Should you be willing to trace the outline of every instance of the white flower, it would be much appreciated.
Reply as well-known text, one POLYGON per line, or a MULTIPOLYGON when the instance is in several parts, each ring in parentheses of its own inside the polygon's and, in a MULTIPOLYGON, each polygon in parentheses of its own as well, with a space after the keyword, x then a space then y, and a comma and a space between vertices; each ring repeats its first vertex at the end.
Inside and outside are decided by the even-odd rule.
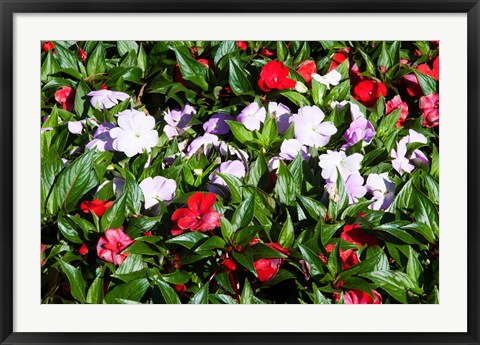
POLYGON ((157 204, 161 201, 171 201, 175 197, 175 193, 177 186, 175 180, 169 179, 162 176, 157 176, 153 178, 149 177, 143 180, 139 185, 144 195, 145 203, 145 209, 148 209, 157 204))
POLYGON ((208 133, 206 133, 202 136, 200 136, 194 139, 190 144, 187 149, 187 155, 185 155, 189 158, 192 156, 203 146, 203 150, 205 155, 207 155, 212 147, 215 146, 219 145, 219 141, 218 136, 208 133))
POLYGON ((252 102, 252 103, 244 108, 237 117, 237 121, 243 124, 247 129, 251 131, 260 129, 260 124, 265 122, 266 116, 266 110, 264 107, 260 107, 256 102, 252 102))
POLYGON ((361 162, 363 159, 363 154, 355 153, 347 157, 344 151, 335 151, 327 150, 327 154, 323 154, 319 156, 319 165, 322 169, 321 176, 327 181, 332 182, 336 182, 338 174, 337 169, 345 182, 351 174, 358 172, 361 167, 361 162))
POLYGON ((338 131, 332 122, 322 122, 325 116, 325 115, 319 107, 315 106, 306 106, 299 108, 298 113, 292 116, 292 120, 294 124, 295 138, 303 145, 317 147, 323 147, 329 142, 331 135, 335 134, 338 131))
POLYGON ((329 89, 330 89, 330 85, 334 85, 332 86, 338 85, 341 79, 341 74, 337 71, 335 69, 323 76, 318 75, 320 74, 312 74, 312 78, 316 80, 318 82, 324 85, 329 89))
POLYGON ((375 210, 387 210, 393 202, 395 198, 395 184, 389 180, 387 172, 380 174, 370 174, 367 179, 366 184, 366 188, 369 193, 373 196, 372 200, 376 200, 371 205, 370 203, 369 208, 375 210))
POLYGON ((103 89, 99 90, 93 91, 87 94, 87 95, 92 97, 90 101, 92 106, 96 108, 97 107, 100 109, 109 109, 119 103, 119 101, 123 101, 130 97, 127 93, 120 92, 103 89))
POLYGON ((150 152, 151 148, 157 145, 158 141, 158 132, 153 129, 155 125, 155 119, 151 116, 146 116, 143 112, 133 111, 132 112, 126 113, 118 117, 118 127, 112 128, 109 132, 112 139, 114 139, 112 146, 117 151, 124 152, 129 157, 142 153, 145 151, 150 152))

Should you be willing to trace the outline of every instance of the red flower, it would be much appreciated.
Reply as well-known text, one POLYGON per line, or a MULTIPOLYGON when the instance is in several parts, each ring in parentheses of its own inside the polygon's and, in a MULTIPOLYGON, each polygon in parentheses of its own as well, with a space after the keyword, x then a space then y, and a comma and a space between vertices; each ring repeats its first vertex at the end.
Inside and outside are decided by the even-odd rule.
POLYGON ((190 197, 187 202, 188 208, 181 208, 175 211, 172 216, 172 221, 177 222, 172 230, 172 234, 175 231, 177 235, 179 231, 183 232, 185 230, 197 231, 199 230, 203 232, 214 229, 220 225, 220 219, 221 215, 212 208, 216 200, 216 195, 213 193, 209 193, 205 194, 201 192, 197 192, 190 197))
POLYGON ((208 68, 212 69, 213 67, 214 66, 212 61, 207 59, 198 59, 197 61, 207 68, 208 68))
POLYGON ((74 108, 75 92, 71 87, 67 86, 63 86, 60 90, 56 91, 54 95, 56 101, 60 104, 61 104, 63 109, 71 111, 74 108))
POLYGON ((387 88, 382 82, 378 82, 373 80, 362 80, 354 87, 352 96, 358 101, 364 105, 368 108, 373 107, 376 103, 381 94, 385 97, 387 93, 387 88))
POLYGON ((439 125, 439 93, 433 93, 427 96, 422 96, 419 101, 419 107, 423 112, 424 117, 422 125, 429 128, 434 127, 439 125))
POLYGON ((404 84, 406 87, 407 93, 411 96, 417 97, 417 98, 422 96, 423 92, 420 86, 417 78, 415 74, 411 73, 411 74, 404 75, 400 81, 400 83, 404 84))
POLYGON ((121 253, 129 246, 134 242, 136 242, 123 232, 122 228, 119 229, 109 229, 105 231, 105 237, 101 237, 97 245, 97 255, 102 259, 106 261, 114 263, 116 265, 121 265, 126 258, 130 253, 121 253))
POLYGON ((371 245, 377 245, 378 241, 375 237, 367 234, 362 231, 359 224, 355 224, 351 225, 346 225, 343 227, 343 231, 340 238, 346 241, 357 245, 362 246, 366 244, 371 245))
POLYGON ((176 292, 180 293, 181 294, 185 292, 186 290, 186 286, 183 284, 176 284, 174 288, 176 292))
POLYGON ((270 61, 263 67, 260 76, 258 83, 259 86, 262 91, 267 92, 271 91, 271 89, 275 89, 282 90, 288 88, 294 88, 296 85, 296 81, 291 79, 287 77, 289 73, 289 69, 282 62, 274 61, 270 61))
MULTIPOLYGON (((355 250, 353 249, 349 249, 345 251, 344 252, 341 248, 340 251, 340 257, 342 261, 342 270, 346 270, 355 265, 359 263, 359 260, 355 250)), ((336 245, 330 244, 326 246, 326 248, 327 252, 331 253, 336 245)))
POLYGON ((80 48, 79 51, 79 57, 85 64, 86 58, 87 60, 87 55, 84 50, 80 48))
POLYGON ((237 41, 237 46, 239 49, 246 50, 247 48, 247 42, 245 41, 237 41))
MULTIPOLYGON (((372 293, 375 299, 373 299, 365 292, 358 290, 351 290, 343 295, 344 300, 344 304, 382 304, 382 297, 376 290, 372 290, 372 293)), ((335 302, 340 302, 340 297, 338 293, 334 293, 335 302)))
POLYGON ((346 55, 342 52, 337 52, 334 56, 330 66, 327 72, 327 73, 331 71, 337 67, 347 59, 346 55))
MULTIPOLYGON (((266 282, 272 279, 278 272, 280 268, 284 261, 284 259, 280 258, 264 258, 258 260, 254 262, 254 267, 257 273, 260 282, 266 282)), ((289 254, 288 249, 282 247, 277 243, 266 243, 264 244, 284 254, 289 254)))
POLYGON ((439 79, 439 57, 438 55, 433 64, 433 70, 431 70, 427 63, 419 65, 417 68, 418 71, 431 77, 438 81, 439 79))
POLYGON ((223 262, 223 266, 227 272, 231 272, 236 270, 236 265, 234 261, 230 259, 225 259, 223 262))
POLYGON ((54 44, 50 41, 49 41, 42 43, 42 50, 46 52, 51 50, 55 48, 54 44))
POLYGON ((79 250, 79 254, 83 256, 88 254, 89 251, 85 243, 83 244, 82 245, 79 250))
POLYGON ((303 62, 297 70, 298 73, 304 78, 307 83, 310 83, 312 78, 312 74, 316 73, 317 71, 315 63, 313 60, 311 60, 303 62))
POLYGON ((408 105, 403 101, 399 95, 398 95, 386 102, 386 113, 387 115, 399 108, 402 108, 400 116, 396 125, 397 128, 402 126, 408 115, 408 105))
POLYGON ((103 201, 99 199, 95 199, 91 201, 85 201, 81 203, 81 210, 86 213, 88 213, 91 211, 97 215, 100 218, 105 212, 113 203, 113 201, 103 201))
POLYGON ((261 54, 267 57, 270 57, 274 55, 276 53, 274 52, 273 52, 266 48, 262 48, 261 54))

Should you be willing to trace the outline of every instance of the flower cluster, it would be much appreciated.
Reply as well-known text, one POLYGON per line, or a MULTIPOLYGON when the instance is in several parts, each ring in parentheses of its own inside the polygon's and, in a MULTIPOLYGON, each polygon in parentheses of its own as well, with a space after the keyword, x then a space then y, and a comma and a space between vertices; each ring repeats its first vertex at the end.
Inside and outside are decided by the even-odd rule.
POLYGON ((42 232, 41 239, 42 303, 309 303, 354 304, 438 303, 439 194, 439 42, 300 42, 210 41, 180 42, 84 42, 58 41, 42 43, 41 178, 42 232))

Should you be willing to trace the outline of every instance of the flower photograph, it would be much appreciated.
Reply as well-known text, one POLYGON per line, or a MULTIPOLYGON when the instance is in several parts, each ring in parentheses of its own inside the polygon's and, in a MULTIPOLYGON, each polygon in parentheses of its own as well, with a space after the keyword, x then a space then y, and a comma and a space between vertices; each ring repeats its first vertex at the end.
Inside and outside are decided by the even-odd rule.
POLYGON ((440 41, 41 41, 41 105, 40 126, 41 184, 41 228, 40 259, 42 304, 438 304, 440 300, 439 279, 439 73, 440 41))

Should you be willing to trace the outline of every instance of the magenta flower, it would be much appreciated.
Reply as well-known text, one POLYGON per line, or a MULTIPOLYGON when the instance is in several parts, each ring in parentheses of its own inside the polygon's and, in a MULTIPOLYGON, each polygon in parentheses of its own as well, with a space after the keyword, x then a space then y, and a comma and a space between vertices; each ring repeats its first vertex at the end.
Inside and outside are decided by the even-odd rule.
POLYGON ((308 148, 300 143, 301 142, 296 139, 287 139, 283 141, 283 142, 280 149, 280 154, 279 156, 285 160, 294 160, 299 152, 300 153, 301 153, 303 158, 307 161, 310 157, 310 156, 308 152, 308 148))
POLYGON ((395 198, 395 184, 389 180, 387 172, 380 174, 370 174, 367 179, 366 184, 366 189, 372 196, 373 203, 369 205, 369 208, 375 210, 387 210, 393 202, 395 198))
POLYGON ((408 108, 408 106, 406 102, 402 101, 400 95, 397 95, 390 100, 386 102, 386 113, 387 115, 399 108, 401 108, 401 112, 400 116, 396 125, 397 128, 403 126, 403 124, 407 117, 409 113, 408 108))
POLYGON ((203 129, 204 129, 206 133, 221 135, 223 135, 229 133, 230 129, 230 128, 226 120, 235 120, 232 116, 225 113, 216 113, 210 117, 210 119, 203 124, 203 129))
POLYGON ((423 122, 423 126, 431 128, 439 125, 439 93, 432 93, 432 94, 425 96, 420 97, 419 103, 419 107, 423 112, 424 117, 423 122))
POLYGON ((292 118, 295 128, 295 138, 303 145, 315 147, 323 147, 329 142, 331 135, 335 134, 337 130, 332 122, 323 122, 325 115, 319 107, 315 106, 306 106, 299 108, 298 113, 293 115, 292 118))
POLYGON ((157 176, 153 178, 149 177, 143 180, 139 185, 143 193, 145 202, 145 209, 148 209, 162 201, 170 202, 175 197, 175 193, 177 186, 175 180, 169 179, 162 176, 157 176))
POLYGON ((363 140, 362 145, 363 146, 370 144, 372 140, 376 133, 374 128, 372 124, 364 117, 359 117, 351 123, 350 126, 346 131, 344 135, 347 142, 346 147, 349 147, 355 144, 361 140, 363 140))
POLYGON ((97 129, 93 136, 93 139, 85 146, 91 149, 96 149, 101 152, 108 151, 113 151, 113 139, 110 135, 109 131, 116 126, 112 123, 107 122, 100 125, 97 129))
POLYGON ((123 101, 130 97, 127 93, 120 92, 104 89, 93 91, 87 94, 87 95, 92 97, 90 101, 92 106, 96 108, 103 109, 109 109, 113 107, 121 101, 123 101))
POLYGON ((116 265, 121 265, 129 254, 130 253, 121 253, 129 246, 134 242, 136 242, 123 232, 123 229, 109 229, 104 232, 105 237, 100 237, 99 241, 96 248, 97 250, 97 255, 102 259, 106 261, 114 263, 116 265))
POLYGON ((268 112, 271 117, 276 120, 279 134, 284 134, 288 129, 291 123, 291 112, 289 108, 281 103, 269 102, 268 107, 268 112))
POLYGON ((177 109, 175 110, 167 110, 164 115, 164 118, 167 124, 164 128, 164 131, 169 139, 172 139, 182 134, 185 130, 190 128, 189 123, 192 119, 194 114, 196 114, 196 110, 187 103, 182 110, 177 109))
POLYGON ((260 107, 256 102, 252 102, 252 103, 244 108, 237 117, 237 121, 243 124, 247 129, 251 131, 260 129, 260 124, 265 122, 266 116, 266 110, 264 107, 260 107))

